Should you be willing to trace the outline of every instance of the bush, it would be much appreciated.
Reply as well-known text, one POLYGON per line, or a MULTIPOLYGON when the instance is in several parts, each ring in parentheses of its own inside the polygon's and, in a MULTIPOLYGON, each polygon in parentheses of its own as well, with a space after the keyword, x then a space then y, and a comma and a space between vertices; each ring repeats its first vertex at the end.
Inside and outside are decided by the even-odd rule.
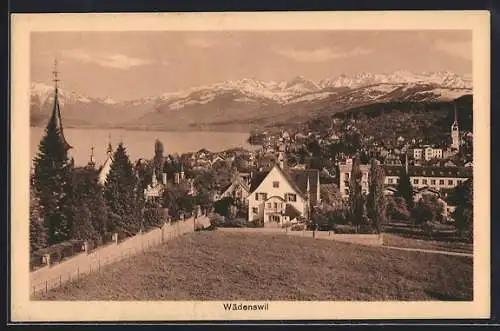
POLYGON ((220 227, 224 224, 225 217, 215 213, 216 214, 211 214, 209 215, 210 225, 215 228, 220 227))
POLYGON ((292 231, 302 231, 306 229, 306 225, 304 224, 297 224, 293 225, 290 229, 292 231))
POLYGON ((247 227, 252 228, 259 228, 264 227, 264 222, 260 220, 255 220, 247 222, 247 227))
POLYGON ((355 226, 351 225, 341 225, 337 224, 333 226, 333 228, 334 232, 340 234, 354 234, 356 233, 356 229, 355 226))
POLYGON ((223 223, 222 227, 232 227, 239 228, 246 227, 247 225, 247 221, 244 219, 238 218, 240 219, 235 219, 227 220, 223 223))

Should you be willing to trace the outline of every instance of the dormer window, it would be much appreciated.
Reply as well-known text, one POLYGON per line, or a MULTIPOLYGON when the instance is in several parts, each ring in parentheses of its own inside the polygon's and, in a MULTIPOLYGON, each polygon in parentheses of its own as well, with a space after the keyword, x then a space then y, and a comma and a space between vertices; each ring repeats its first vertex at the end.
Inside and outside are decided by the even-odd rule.
POLYGON ((273 181, 273 188, 279 188, 279 181, 273 181))

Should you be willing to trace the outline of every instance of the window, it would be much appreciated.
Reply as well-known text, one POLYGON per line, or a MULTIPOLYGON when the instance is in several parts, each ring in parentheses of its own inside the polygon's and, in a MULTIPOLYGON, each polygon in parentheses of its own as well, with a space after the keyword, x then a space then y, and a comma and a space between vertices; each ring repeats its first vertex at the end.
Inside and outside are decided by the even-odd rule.
POLYGON ((279 188, 279 181, 273 181, 273 188, 279 188))
POLYGON ((252 213, 255 214, 259 213, 258 212, 258 208, 257 207, 253 207, 252 209, 252 213))
POLYGON ((349 173, 345 173, 345 176, 344 177, 346 181, 349 180, 349 173))
POLYGON ((270 202, 266 204, 267 208, 271 208, 271 203, 270 202))
POLYGON ((393 183, 393 179, 391 178, 389 178, 388 181, 389 184, 392 184, 393 183))
POLYGON ((432 179, 431 181, 431 185, 436 185, 436 180, 432 179))
POLYGON ((396 178, 395 181, 397 183, 399 183, 399 178, 396 178))
POLYGON ((419 180, 418 179, 414 179, 413 182, 415 184, 419 184, 419 180))
POLYGON ((296 200, 296 194, 288 194, 287 197, 287 201, 295 202, 296 200))
POLYGON ((274 204, 274 208, 277 209, 278 207, 278 203, 275 202, 274 204))
POLYGON ((439 180, 439 185, 444 185, 444 180, 442 179, 439 180))
POLYGON ((423 185, 427 185, 427 179, 423 179, 422 182, 423 185))
POLYGON ((256 201, 263 200, 267 200, 267 193, 256 193, 255 195, 255 199, 256 201))
POLYGON ((448 185, 453 185, 453 180, 448 180, 448 185))

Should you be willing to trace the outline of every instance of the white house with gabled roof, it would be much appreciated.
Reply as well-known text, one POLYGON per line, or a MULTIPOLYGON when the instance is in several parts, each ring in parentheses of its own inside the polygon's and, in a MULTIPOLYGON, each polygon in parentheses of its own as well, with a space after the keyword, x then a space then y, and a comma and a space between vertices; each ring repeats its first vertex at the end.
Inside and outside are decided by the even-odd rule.
POLYGON ((250 192, 247 198, 248 202, 248 217, 249 221, 258 221, 263 222, 265 227, 278 227, 287 222, 296 220, 300 217, 308 218, 310 213, 311 208, 320 202, 320 194, 319 171, 310 169, 306 170, 288 169, 285 167, 282 159, 279 164, 274 165, 272 169, 268 171, 255 174, 252 178, 250 185, 250 192))

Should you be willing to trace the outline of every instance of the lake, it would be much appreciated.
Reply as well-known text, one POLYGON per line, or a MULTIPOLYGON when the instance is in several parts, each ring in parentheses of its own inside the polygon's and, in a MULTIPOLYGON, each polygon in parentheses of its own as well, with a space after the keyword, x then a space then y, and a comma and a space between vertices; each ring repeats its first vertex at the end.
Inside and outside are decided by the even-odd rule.
MULTIPOLYGON (((138 131, 118 129, 88 129, 68 128, 63 130, 68 143, 74 148, 69 152, 75 161, 75 165, 79 166, 86 165, 89 160, 92 146, 94 146, 94 158, 97 165, 101 165, 106 158, 106 152, 108 143, 110 140, 114 149, 120 141, 123 141, 124 145, 131 160, 134 161, 140 158, 153 158, 154 154, 154 143, 157 138, 163 143, 164 149, 164 155, 176 153, 180 154, 190 152, 194 152, 204 148, 210 151, 215 152, 237 147, 241 147, 250 150, 255 149, 247 141, 249 134, 238 132, 175 132, 153 131, 138 131)), ((34 127, 30 127, 30 139, 31 159, 35 157, 38 151, 38 146, 46 128, 34 127)))

